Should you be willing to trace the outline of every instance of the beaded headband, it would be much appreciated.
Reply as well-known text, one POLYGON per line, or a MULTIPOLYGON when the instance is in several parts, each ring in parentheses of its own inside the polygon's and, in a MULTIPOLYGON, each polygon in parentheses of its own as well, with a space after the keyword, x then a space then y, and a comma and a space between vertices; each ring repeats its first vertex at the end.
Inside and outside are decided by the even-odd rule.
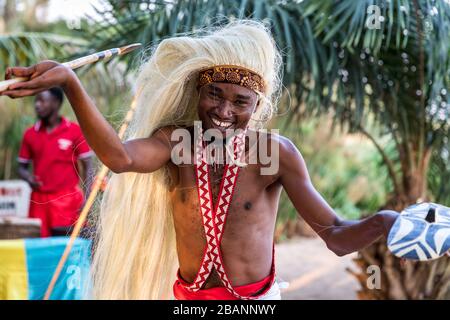
POLYGON ((230 65, 219 65, 208 68, 209 69, 204 69, 199 72, 199 79, 197 89, 199 89, 205 85, 213 82, 228 83, 240 85, 249 89, 260 92, 264 92, 264 82, 261 76, 254 72, 250 70, 240 66, 230 65))

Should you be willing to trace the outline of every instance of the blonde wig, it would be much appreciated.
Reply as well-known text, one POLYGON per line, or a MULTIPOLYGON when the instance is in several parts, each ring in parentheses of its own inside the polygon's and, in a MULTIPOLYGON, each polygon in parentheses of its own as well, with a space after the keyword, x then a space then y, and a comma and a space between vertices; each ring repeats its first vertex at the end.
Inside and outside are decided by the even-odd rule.
MULTIPOLYGON (((136 112, 126 135, 127 139, 148 137, 159 128, 169 125, 192 125, 197 116, 198 92, 196 88, 200 70, 217 65, 236 65, 251 69, 263 77, 265 84, 265 93, 259 93, 260 104, 250 123, 250 127, 256 128, 272 117, 280 89, 280 75, 281 57, 270 33, 263 24, 255 21, 234 21, 224 27, 210 30, 203 30, 199 33, 163 40, 153 51, 149 59, 142 65, 137 81, 136 112)), ((93 265, 93 299, 168 299, 172 297, 172 286, 176 276, 177 260, 175 234, 172 217, 172 209, 168 187, 168 174, 166 167, 152 173, 129 173, 113 174, 104 193, 97 223, 97 235, 93 265)))

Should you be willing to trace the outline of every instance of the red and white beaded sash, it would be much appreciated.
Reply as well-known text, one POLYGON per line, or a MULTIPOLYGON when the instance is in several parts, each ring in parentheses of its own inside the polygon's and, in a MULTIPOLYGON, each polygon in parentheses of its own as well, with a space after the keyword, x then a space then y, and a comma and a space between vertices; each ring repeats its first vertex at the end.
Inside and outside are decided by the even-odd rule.
POLYGON ((233 288, 225 270, 220 246, 223 234, 224 227, 238 176, 240 167, 236 163, 241 159, 245 146, 245 131, 233 137, 231 144, 234 152, 234 158, 231 164, 226 164, 224 170, 216 205, 214 207, 209 174, 209 169, 205 149, 203 145, 203 135, 200 127, 198 138, 196 142, 196 166, 195 164, 199 203, 206 239, 206 245, 200 268, 192 284, 186 286, 187 289, 194 292, 200 290, 212 271, 212 267, 214 266, 223 284, 229 292, 239 299, 256 299, 268 291, 273 283, 275 277, 274 266, 274 255, 272 262, 271 278, 270 285, 262 292, 256 296, 240 296, 233 288))

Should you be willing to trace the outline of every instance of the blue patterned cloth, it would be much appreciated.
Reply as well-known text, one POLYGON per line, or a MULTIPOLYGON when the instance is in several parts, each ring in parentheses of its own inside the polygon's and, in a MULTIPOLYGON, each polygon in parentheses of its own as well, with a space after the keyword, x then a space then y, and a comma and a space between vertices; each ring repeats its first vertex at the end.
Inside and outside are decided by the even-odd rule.
MULTIPOLYGON (((69 241, 69 237, 48 237, 50 238, 25 239, 26 256, 28 275, 28 292, 30 300, 42 300, 58 264, 69 241)), ((90 261, 91 241, 86 239, 76 238, 66 262, 59 276, 51 295, 50 299, 55 300, 75 300, 86 299, 90 285, 90 261)))
POLYGON ((399 215, 391 229, 387 241, 389 250, 398 257, 415 260, 423 261, 436 259, 442 256, 450 250, 450 208, 434 203, 422 203, 408 207, 399 215))

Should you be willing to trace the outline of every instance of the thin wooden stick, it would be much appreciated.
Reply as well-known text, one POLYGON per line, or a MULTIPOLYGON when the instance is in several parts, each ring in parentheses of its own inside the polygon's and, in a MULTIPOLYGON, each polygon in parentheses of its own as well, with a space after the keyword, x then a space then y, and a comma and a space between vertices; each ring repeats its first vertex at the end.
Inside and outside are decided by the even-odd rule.
MULTIPOLYGON (((72 233, 61 258, 53 275, 50 283, 45 293, 44 300, 49 300, 51 294, 62 270, 65 263, 72 248, 74 242, 80 232, 81 228, 85 221, 87 217, 89 211, 92 206, 100 188, 104 178, 107 174, 109 170, 105 165, 102 165, 101 169, 94 182, 92 188, 91 192, 84 206, 76 223, 72 233)), ((122 139, 135 111, 137 98, 139 93, 135 95, 130 108, 126 115, 125 120, 119 130, 118 136, 122 139)))
MULTIPOLYGON (((72 69, 76 69, 82 66, 103 60, 107 60, 116 55, 123 55, 141 47, 141 43, 137 43, 129 45, 118 48, 114 48, 102 51, 67 62, 62 64, 72 69)), ((7 90, 9 86, 16 83, 28 81, 28 77, 18 77, 4 81, 0 81, 0 92, 7 90)))

